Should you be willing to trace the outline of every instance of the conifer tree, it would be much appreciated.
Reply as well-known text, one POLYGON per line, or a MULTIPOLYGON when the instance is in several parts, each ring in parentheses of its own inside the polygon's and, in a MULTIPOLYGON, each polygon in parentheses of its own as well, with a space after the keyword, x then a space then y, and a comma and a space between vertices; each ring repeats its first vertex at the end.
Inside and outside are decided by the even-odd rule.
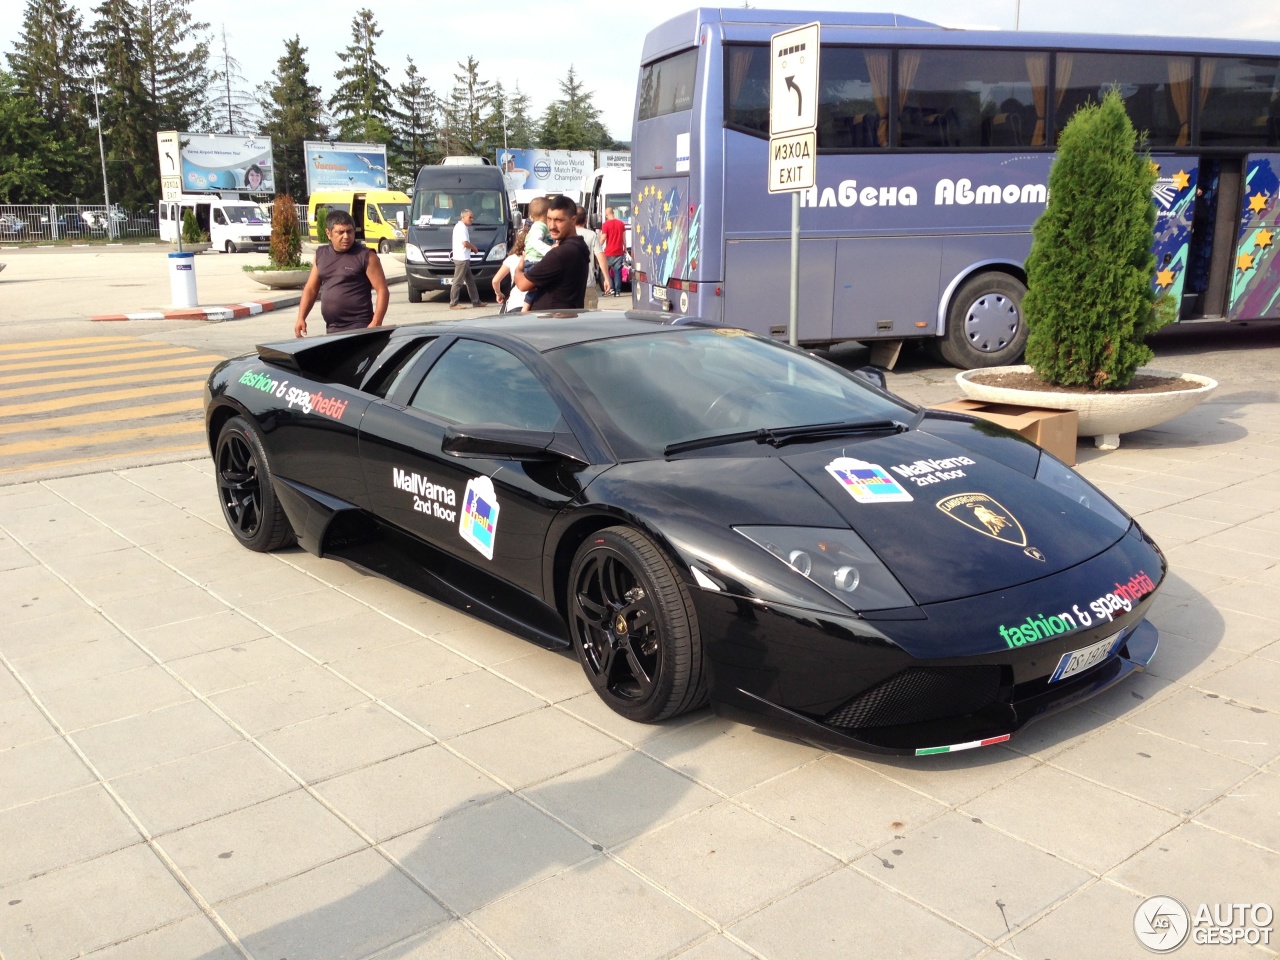
POLYGON ((202 132, 211 130, 210 91, 210 51, 209 24, 193 21, 189 9, 191 0, 134 0, 138 21, 138 44, 143 84, 155 112, 155 130, 172 130, 202 132))
POLYGON ((39 104, 20 89, 11 75, 0 71, 0 203, 22 204, 46 202, 56 195, 57 168, 65 159, 64 154, 68 146, 59 142, 53 133, 49 121, 39 112, 39 104))
POLYGON ((455 84, 444 110, 444 125, 445 153, 449 155, 484 156, 487 152, 484 118, 492 111, 493 83, 480 78, 478 60, 469 56, 465 62, 457 62, 461 72, 454 75, 455 84))
MULTIPOLYGON (((112 186, 112 200, 130 207, 154 202, 159 195, 159 177, 155 133, 162 128, 156 125, 157 109, 144 78, 137 9, 127 0, 103 0, 94 10, 96 18, 90 42, 90 52, 94 62, 94 74, 89 83, 100 87, 99 109, 106 152, 107 176, 112 186)), ((100 191, 92 190, 90 196, 101 197, 100 191)))
POLYGON ((593 93, 586 91, 571 64, 565 78, 560 81, 561 98, 551 103, 544 114, 540 125, 539 136, 540 145, 548 149, 560 149, 581 150, 596 149, 608 146, 613 141, 599 118, 600 114, 593 101, 593 93))
POLYGON ((221 40, 213 60, 215 68, 212 75, 214 94, 212 127, 214 131, 231 134, 253 134, 257 132, 260 122, 257 101, 245 91, 246 82, 241 70, 241 64, 231 55, 225 24, 221 32, 221 40))
POLYGON ((534 147, 537 141, 534 121, 531 115, 531 102, 529 96, 520 90, 518 81, 514 93, 508 98, 506 103, 507 143, 511 146, 525 149, 534 147))
POLYGON ((264 86, 260 99, 264 120, 260 133, 272 139, 275 182, 278 190, 296 196, 306 194, 306 177, 303 142, 327 139, 328 131, 321 119, 322 107, 319 88, 308 81, 307 50, 296 36, 285 41, 285 54, 279 58, 271 82, 264 86))
POLYGON ((340 84, 328 104, 333 111, 339 139, 351 142, 386 143, 391 139, 393 114, 392 93, 385 67, 376 59, 375 42, 384 32, 377 26, 372 10, 363 7, 354 16, 351 25, 352 43, 336 56, 344 65, 334 75, 340 84))
POLYGON ((399 108, 395 113, 394 149, 389 161, 392 168, 392 175, 401 186, 412 183, 418 170, 424 165, 439 159, 434 150, 436 135, 436 97, 411 57, 408 57, 404 81, 393 90, 399 108))
MULTIPOLYGON (((59 149, 43 159, 44 177, 49 197, 87 196, 96 191, 94 184, 101 179, 93 163, 97 150, 91 127, 92 101, 86 94, 87 79, 91 71, 82 16, 64 0, 27 0, 21 32, 7 56, 15 91, 32 103, 59 149)), ((33 158, 13 157, 13 163, 27 166, 33 158)))
POLYGON ((1059 385, 1083 385, 1096 389, 1118 389, 1129 385, 1137 369, 1154 356, 1142 338, 1159 327, 1152 284, 1155 261, 1151 246, 1156 215, 1150 194, 1156 178, 1149 155, 1136 151, 1137 135, 1118 92, 1111 90, 1099 105, 1089 104, 1078 110, 1063 130, 1050 176, 1048 206, 1033 227, 1033 245, 1027 260, 1028 292, 1022 304, 1029 328, 1026 357, 1042 380, 1059 385))

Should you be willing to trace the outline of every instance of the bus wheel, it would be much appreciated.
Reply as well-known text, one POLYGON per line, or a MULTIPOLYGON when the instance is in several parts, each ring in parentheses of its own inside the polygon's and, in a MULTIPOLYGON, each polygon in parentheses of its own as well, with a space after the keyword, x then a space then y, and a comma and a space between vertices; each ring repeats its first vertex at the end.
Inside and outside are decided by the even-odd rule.
POLYGON ((229 254, 233 254, 237 252, 237 247, 235 243, 228 239, 225 244, 225 252, 229 254))
POLYGON ((949 307, 947 331, 935 344, 945 362, 962 369, 981 368, 1013 364, 1022 356, 1027 337, 1026 322, 1022 312, 1022 302, 1027 291, 1025 285, 1013 276, 1000 272, 986 272, 971 278, 962 285, 954 296, 949 307))
POLYGON ((423 299, 423 291, 415 287, 411 284, 407 284, 407 291, 408 301, 411 303, 421 303, 423 299))

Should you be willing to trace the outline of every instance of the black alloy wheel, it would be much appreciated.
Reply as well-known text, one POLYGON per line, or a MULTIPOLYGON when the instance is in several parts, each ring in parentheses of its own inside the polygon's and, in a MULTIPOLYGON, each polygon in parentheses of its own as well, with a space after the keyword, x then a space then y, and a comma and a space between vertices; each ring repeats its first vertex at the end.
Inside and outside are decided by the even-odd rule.
POLYGON ((655 722, 700 706, 707 698, 696 612, 679 574, 659 547, 640 532, 627 527, 611 527, 593 534, 577 551, 570 575, 568 601, 571 634, 579 660, 598 695, 618 714, 639 722, 655 722))
POLYGON ((268 552, 284 546, 293 541, 293 533, 275 494, 264 448, 256 430, 246 419, 238 416, 229 420, 221 429, 215 449, 216 477, 223 514, 230 530, 245 547, 260 552, 268 552))

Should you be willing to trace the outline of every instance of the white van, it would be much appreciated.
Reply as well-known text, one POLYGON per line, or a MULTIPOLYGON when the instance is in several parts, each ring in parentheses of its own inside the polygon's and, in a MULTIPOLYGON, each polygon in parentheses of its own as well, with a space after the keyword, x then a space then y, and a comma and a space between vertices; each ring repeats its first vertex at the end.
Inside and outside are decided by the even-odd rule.
POLYGON ((587 225, 598 231, 604 219, 604 213, 607 208, 612 208, 617 218, 627 222, 626 245, 629 252, 631 248, 632 205, 630 170, 615 168, 599 168, 583 179, 582 204, 587 212, 587 225))
POLYGON ((270 217, 261 205, 254 200, 228 199, 215 195, 183 195, 179 201, 162 201, 158 204, 160 240, 176 243, 180 232, 185 211, 192 210, 201 230, 208 233, 214 249, 231 253, 244 250, 265 250, 269 248, 271 229, 270 217))

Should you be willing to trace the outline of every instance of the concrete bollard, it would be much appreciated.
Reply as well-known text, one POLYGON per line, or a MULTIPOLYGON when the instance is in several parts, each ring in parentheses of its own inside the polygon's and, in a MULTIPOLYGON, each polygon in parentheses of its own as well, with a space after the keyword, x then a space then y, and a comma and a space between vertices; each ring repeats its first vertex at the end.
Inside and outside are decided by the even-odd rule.
POLYGON ((168 254, 172 306, 189 308, 198 306, 196 279, 194 267, 194 252, 175 252, 168 254))

